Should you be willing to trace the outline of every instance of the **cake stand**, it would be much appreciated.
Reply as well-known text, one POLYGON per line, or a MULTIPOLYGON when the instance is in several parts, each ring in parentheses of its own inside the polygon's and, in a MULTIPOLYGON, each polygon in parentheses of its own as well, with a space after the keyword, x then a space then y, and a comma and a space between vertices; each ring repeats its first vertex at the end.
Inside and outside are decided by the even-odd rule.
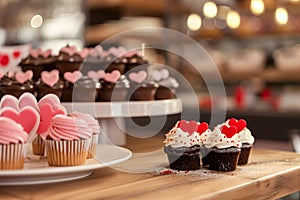
POLYGON ((126 145, 125 124, 125 117, 141 117, 164 116, 173 114, 177 114, 182 112, 182 105, 180 99, 168 99, 166 100, 144 101, 135 101, 113 102, 63 102, 62 104, 66 109, 68 113, 75 111, 86 113, 90 114, 98 119, 100 123, 102 131, 99 138, 99 143, 113 144, 118 145, 126 145))

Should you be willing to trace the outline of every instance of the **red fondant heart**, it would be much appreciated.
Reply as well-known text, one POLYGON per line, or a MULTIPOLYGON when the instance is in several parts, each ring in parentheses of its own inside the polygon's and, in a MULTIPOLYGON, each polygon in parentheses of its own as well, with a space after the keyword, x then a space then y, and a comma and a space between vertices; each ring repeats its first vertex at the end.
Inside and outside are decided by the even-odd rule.
POLYGON ((202 124, 201 122, 199 126, 198 124, 198 128, 197 131, 200 135, 205 132, 208 128, 208 124, 206 122, 202 122, 202 124))
POLYGON ((3 54, 1 55, 0 56, 0 63, 1 67, 7 67, 7 66, 9 63, 9 58, 7 54, 3 54))
POLYGON ((36 124, 39 119, 38 116, 38 114, 33 108, 29 107, 25 107, 19 112, 13 109, 7 109, 1 113, 1 117, 2 116, 9 118, 22 125, 22 126, 27 133, 30 134, 34 128, 36 128, 37 125, 36 124))
POLYGON ((236 118, 231 118, 228 123, 230 126, 235 126, 237 130, 237 132, 239 132, 243 130, 246 126, 247 125, 246 121, 242 119, 238 120, 234 119, 236 118))
POLYGON ((229 127, 225 125, 224 124, 221 128, 221 132, 226 135, 227 138, 230 138, 237 133, 237 130, 235 126, 231 126, 229 127))
POLYGON ((65 114, 64 110, 60 109, 56 110, 54 110, 51 104, 47 103, 46 103, 40 107, 40 123, 37 132, 37 134, 41 134, 47 131, 47 130, 50 125, 51 120, 55 115, 60 114, 65 114))
POLYGON ((193 132, 197 131, 198 127, 198 123, 194 121, 190 121, 190 122, 183 120, 181 120, 178 125, 178 129, 179 128, 184 131, 189 133, 190 136, 191 134, 192 136, 193 132))
POLYGON ((21 54, 21 53, 19 50, 15 50, 13 53, 13 57, 16 58, 18 58, 21 54))

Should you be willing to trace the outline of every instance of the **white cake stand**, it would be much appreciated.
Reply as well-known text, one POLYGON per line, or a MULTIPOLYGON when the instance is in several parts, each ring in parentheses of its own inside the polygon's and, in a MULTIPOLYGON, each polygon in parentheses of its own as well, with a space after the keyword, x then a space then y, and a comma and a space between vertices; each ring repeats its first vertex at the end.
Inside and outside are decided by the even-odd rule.
POLYGON ((164 116, 173 114, 177 114, 182 112, 182 105, 180 99, 169 99, 167 100, 143 101, 110 102, 72 102, 68 103, 64 102, 62 104, 67 110, 68 113, 75 111, 86 113, 90 114, 99 119, 103 134, 100 135, 99 139, 99 143, 105 143, 119 145, 125 145, 126 143, 125 127, 124 118, 129 117, 141 117, 164 116))

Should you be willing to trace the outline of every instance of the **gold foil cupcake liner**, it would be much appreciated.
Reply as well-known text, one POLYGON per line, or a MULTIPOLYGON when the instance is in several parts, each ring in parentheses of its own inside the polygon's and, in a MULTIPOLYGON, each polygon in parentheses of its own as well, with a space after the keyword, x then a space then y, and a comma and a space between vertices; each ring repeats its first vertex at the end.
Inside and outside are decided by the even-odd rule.
POLYGON ((46 151, 48 164, 51 166, 71 166, 84 165, 86 160, 87 156, 88 149, 91 141, 90 139, 85 139, 87 140, 81 140, 63 141, 47 140, 45 141, 46 145, 46 151))
POLYGON ((9 169, 7 170, 14 169, 21 169, 24 167, 24 163, 26 154, 26 144, 0 144, 0 169, 9 169))
POLYGON ((96 148, 96 147, 98 143, 99 134, 93 134, 92 137, 88 152, 87 157, 87 159, 93 158, 95 156, 96 148))

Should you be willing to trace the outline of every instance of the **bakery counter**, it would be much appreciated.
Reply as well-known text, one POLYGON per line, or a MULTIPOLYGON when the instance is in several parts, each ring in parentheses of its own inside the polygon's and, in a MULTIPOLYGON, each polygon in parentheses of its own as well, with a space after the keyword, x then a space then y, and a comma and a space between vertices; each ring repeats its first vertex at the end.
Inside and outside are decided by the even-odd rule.
POLYGON ((132 158, 122 163, 113 166, 95 170, 91 176, 81 179, 73 181, 51 184, 28 185, 22 186, 6 186, 0 187, 0 199, 110 199, 204 199, 262 199, 276 199, 282 197, 300 190, 300 155, 292 152, 278 151, 254 148, 250 158, 250 163, 243 166, 238 166, 237 170, 230 172, 219 172, 203 169, 195 171, 188 171, 179 173, 175 171, 168 171, 166 167, 167 163, 167 158, 162 149, 162 137, 155 136, 155 137, 144 139, 138 139, 131 137, 128 140, 127 148, 133 152, 132 158))

